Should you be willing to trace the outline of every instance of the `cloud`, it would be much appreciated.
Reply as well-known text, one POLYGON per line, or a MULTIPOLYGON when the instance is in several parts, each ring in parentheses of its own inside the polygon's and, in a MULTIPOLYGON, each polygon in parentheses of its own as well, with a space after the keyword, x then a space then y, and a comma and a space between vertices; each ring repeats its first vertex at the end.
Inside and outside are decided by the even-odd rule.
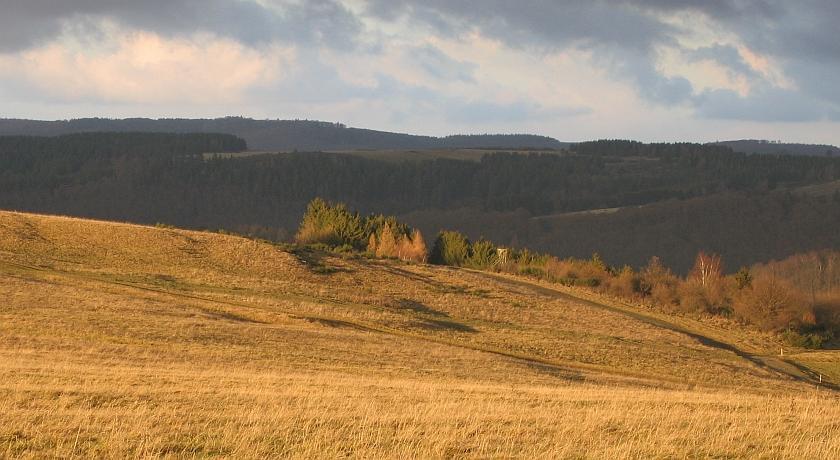
POLYGON ((412 48, 408 52, 410 59, 424 70, 429 75, 441 80, 470 82, 474 81, 474 73, 477 69, 477 65, 466 61, 455 60, 434 46, 428 45, 412 48))
POLYGON ((840 21, 840 3, 832 0, 807 0, 800 2, 788 2, 779 0, 765 1, 767 13, 759 18, 742 15, 720 18, 721 23, 735 34, 745 46, 759 54, 770 57, 777 61, 791 84, 804 100, 814 99, 840 107, 840 89, 833 83, 840 72, 840 42, 837 38, 836 26, 840 21))
POLYGON ((57 38, 66 29, 82 21, 111 21, 120 25, 169 37, 185 37, 198 33, 211 34, 236 40, 251 46, 270 44, 276 41, 328 46, 346 49, 355 46, 362 27, 358 18, 346 7, 337 0, 308 0, 300 2, 285 0, 262 2, 254 0, 98 0, 57 1, 53 0, 0 0, 0 52, 14 52, 38 46, 57 38))
POLYGON ((413 21, 435 18, 429 25, 445 24, 439 31, 447 34, 451 29, 463 31, 475 31, 513 47, 539 53, 552 53, 572 48, 592 52, 595 62, 609 69, 615 78, 631 82, 645 99, 664 104, 680 104, 692 94, 692 84, 685 78, 664 76, 655 68, 656 48, 664 44, 675 45, 677 29, 631 2, 593 1, 589 2, 557 1, 510 2, 505 0, 459 1, 436 0, 426 1, 398 0, 370 0, 367 13, 391 20, 408 17, 413 21))
POLYGON ((667 106, 685 104, 693 98, 712 104, 697 113, 705 117, 714 114, 755 114, 756 121, 769 117, 764 110, 772 102, 790 105, 786 119, 809 119, 796 103, 797 94, 809 105, 840 105, 840 87, 833 83, 840 72, 840 42, 836 36, 836 24, 840 22, 840 3, 832 0, 806 0, 800 3, 777 0, 759 0, 748 2, 733 0, 696 1, 692 0, 549 1, 511 2, 503 0, 369 0, 367 13, 394 21, 400 18, 426 22, 427 27, 438 27, 441 33, 448 34, 453 30, 478 32, 513 47, 541 53, 573 48, 591 51, 594 64, 608 70, 614 79, 630 82, 643 99, 667 106), (661 49, 674 49, 689 60, 711 60, 731 72, 750 80, 757 86, 775 86, 748 97, 725 91, 698 93, 687 76, 669 74, 659 66, 658 56, 661 49), (725 41, 696 45, 691 42, 701 35, 702 16, 725 41), (761 69, 755 65, 755 57, 773 64, 761 69))
POLYGON ((732 74, 750 77, 758 77, 759 73, 747 61, 736 47, 729 45, 724 45, 717 43, 716 44, 691 50, 686 53, 688 58, 693 61, 708 60, 719 64, 726 68, 732 74))
POLYGON ((770 87, 757 90, 746 96, 742 96, 732 90, 720 89, 707 91, 695 98, 694 103, 698 113, 701 117, 713 119, 770 122, 793 122, 798 123, 820 121, 832 118, 837 111, 825 102, 805 97, 801 94, 794 91, 770 87))
POLYGON ((840 2, 829 0, 707 0, 521 0, 71 0, 0 0, 0 104, 6 107, 38 106, 57 114, 56 104, 75 105, 117 104, 143 111, 152 104, 161 111, 231 113, 246 111, 273 116, 329 117, 344 121, 415 130, 473 127, 542 126, 605 123, 603 136, 617 136, 621 125, 637 131, 650 120, 669 120, 669 126, 702 124, 721 119, 718 127, 734 122, 810 124, 840 117, 840 43, 834 30, 840 21, 840 2))
POLYGON ((449 1, 445 0, 368 0, 366 13, 392 21, 407 17, 414 21, 423 21, 433 26, 440 26, 442 32, 449 32, 456 28, 463 31, 478 29, 485 35, 517 47, 535 47, 547 50, 561 49, 574 45, 579 46, 614 45, 622 48, 647 49, 656 43, 668 40, 670 26, 649 16, 638 10, 603 1, 580 2, 576 1, 547 1, 513 2, 502 0, 449 1))
POLYGON ((234 102, 249 86, 283 78, 283 70, 293 62, 294 56, 290 51, 277 48, 266 54, 259 53, 232 40, 201 36, 198 40, 168 39, 146 32, 135 32, 115 37, 111 46, 91 52, 74 50, 57 44, 52 44, 13 56, 0 56, 0 81, 21 89, 24 97, 63 101, 98 100, 114 103, 179 103, 206 104, 211 97, 214 103, 234 102))
POLYGON ((490 123, 521 123, 536 119, 549 121, 561 118, 568 118, 591 113, 590 109, 573 107, 547 108, 536 103, 520 101, 511 103, 497 103, 485 101, 463 101, 455 100, 448 102, 445 115, 448 120, 463 124, 480 125, 490 123))

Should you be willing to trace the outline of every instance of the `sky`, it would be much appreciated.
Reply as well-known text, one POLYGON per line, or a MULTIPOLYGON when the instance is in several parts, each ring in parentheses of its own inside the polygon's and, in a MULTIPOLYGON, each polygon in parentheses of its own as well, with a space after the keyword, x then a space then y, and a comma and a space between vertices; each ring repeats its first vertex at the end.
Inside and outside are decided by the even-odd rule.
POLYGON ((366 128, 434 135, 462 133, 536 133, 568 141, 621 137, 646 141, 706 141, 751 138, 840 145, 840 2, 833 0, 616 0, 610 1, 518 0, 0 0, 0 118, 65 119, 87 117, 202 117, 239 116, 275 119, 318 119, 366 128))

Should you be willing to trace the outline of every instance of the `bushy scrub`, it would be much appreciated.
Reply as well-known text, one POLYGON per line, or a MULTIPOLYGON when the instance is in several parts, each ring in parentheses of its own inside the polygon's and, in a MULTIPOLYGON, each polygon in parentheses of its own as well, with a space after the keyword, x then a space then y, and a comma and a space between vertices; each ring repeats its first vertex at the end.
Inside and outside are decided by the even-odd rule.
POLYGON ((432 264, 455 266, 464 266, 471 257, 471 243, 465 236, 460 233, 452 231, 441 231, 436 238, 429 260, 432 264))
POLYGON ((421 233, 400 222, 393 216, 374 215, 363 217, 356 212, 351 212, 342 204, 332 205, 319 197, 309 203, 295 238, 298 244, 321 247, 333 251, 345 252, 366 250, 377 257, 395 258, 425 263, 427 256, 426 246, 421 233))

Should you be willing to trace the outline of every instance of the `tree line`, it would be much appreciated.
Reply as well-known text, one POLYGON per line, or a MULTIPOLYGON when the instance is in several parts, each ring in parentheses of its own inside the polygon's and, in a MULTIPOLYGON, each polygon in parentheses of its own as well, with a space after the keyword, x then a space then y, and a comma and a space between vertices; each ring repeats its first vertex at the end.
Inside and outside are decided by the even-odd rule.
POLYGON ((687 144, 645 144, 621 141, 602 141, 575 145, 567 152, 520 154, 490 153, 478 161, 444 160, 392 162, 339 154, 305 153, 247 156, 205 154, 245 150, 245 141, 229 135, 203 134, 93 133, 46 138, 30 137, 0 137, 0 208, 147 223, 161 222, 187 228, 223 229, 274 240, 292 240, 298 219, 314 196, 342 202, 362 212, 395 215, 429 235, 441 228, 454 228, 473 237, 486 236, 505 245, 526 246, 544 252, 582 257, 595 251, 609 254, 618 263, 640 267, 651 253, 660 255, 682 275, 688 270, 698 249, 712 249, 740 265, 839 244, 836 232, 840 195, 817 198, 787 194, 786 187, 837 180, 839 158, 754 156, 736 154, 722 147, 687 144), (564 215, 571 211, 628 206, 617 213, 564 215))
POLYGON ((713 253, 699 252, 690 271, 683 277, 678 276, 656 256, 651 257, 646 265, 638 269, 628 266, 611 266, 597 252, 589 258, 562 258, 518 248, 500 247, 484 238, 473 241, 457 231, 445 230, 438 233, 428 254, 421 234, 393 216, 373 215, 365 217, 350 211, 342 204, 331 204, 317 197, 308 205, 295 239, 298 243, 324 250, 342 252, 363 252, 371 257, 397 258, 403 260, 523 275, 571 286, 584 287, 631 301, 645 303, 670 312, 697 313, 730 317, 764 330, 778 333, 791 345, 816 349, 840 336, 840 252, 825 251, 796 255, 782 261, 748 267, 726 274, 722 256, 713 253))
POLYGON ((400 214, 420 209, 454 209, 466 207, 492 211, 525 210, 534 215, 645 204, 670 199, 682 199, 730 191, 766 191, 785 186, 840 180, 840 158, 751 156, 734 153, 722 147, 693 144, 645 144, 615 141, 576 144, 569 154, 488 154, 477 162, 442 159, 414 162, 388 162, 337 154, 313 153, 204 158, 197 153, 238 151, 246 148, 243 140, 224 135, 113 133, 62 136, 54 138, 0 137, 0 186, 15 196, 1 205, 27 205, 41 194, 53 193, 57 187, 95 201, 95 193, 146 196, 150 192, 170 192, 184 200, 210 199, 219 193, 247 208, 276 207, 294 208, 296 216, 314 196, 343 201, 359 209, 400 214), (127 181, 114 182, 116 176, 127 181))
POLYGON ((295 151, 367 149, 498 148, 526 148, 559 149, 565 145, 550 137, 520 134, 482 135, 461 135, 442 137, 423 136, 346 127, 344 124, 310 120, 258 120, 240 117, 226 117, 213 119, 154 119, 142 118, 122 119, 90 118, 56 121, 45 121, 10 119, 0 119, 0 135, 21 135, 54 136, 83 132, 136 132, 219 133, 231 134, 246 140, 252 150, 295 151))

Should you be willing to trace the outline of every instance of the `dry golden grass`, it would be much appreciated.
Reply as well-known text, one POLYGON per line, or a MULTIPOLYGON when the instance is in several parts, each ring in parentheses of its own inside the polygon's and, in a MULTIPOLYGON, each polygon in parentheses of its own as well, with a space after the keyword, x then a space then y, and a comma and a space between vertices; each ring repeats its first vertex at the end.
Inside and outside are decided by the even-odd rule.
MULTIPOLYGON (((296 255, 272 246, 231 236, 0 212, 0 457, 323 457, 601 457, 695 457, 840 458, 840 401, 835 393, 807 384, 720 347, 650 321, 654 318, 755 353, 775 347, 770 338, 688 318, 662 316, 600 298, 595 305, 537 290, 534 284, 469 271, 301 253, 296 255)), ((835 351, 800 355, 814 369, 832 369, 839 361, 835 351)))

